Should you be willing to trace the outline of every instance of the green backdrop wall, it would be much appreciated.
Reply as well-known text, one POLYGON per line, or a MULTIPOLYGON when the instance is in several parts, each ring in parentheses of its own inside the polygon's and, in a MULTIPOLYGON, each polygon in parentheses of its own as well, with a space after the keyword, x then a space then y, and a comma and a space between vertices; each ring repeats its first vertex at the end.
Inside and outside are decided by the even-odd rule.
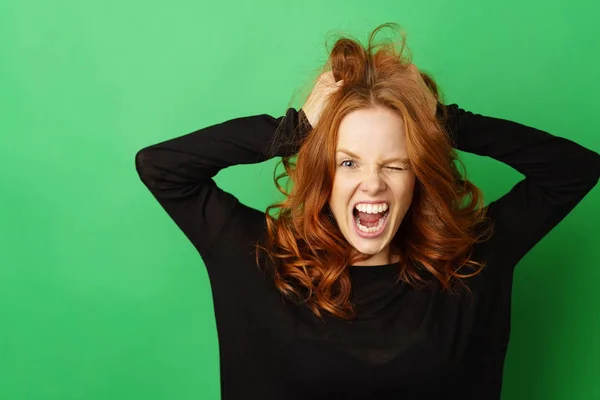
MULTIPOLYGON (((139 181, 134 168, 134 152, 147 145, 238 116, 264 113, 283 115, 294 91, 306 84, 326 56, 324 44, 330 34, 347 32, 364 41, 371 30, 383 22, 397 22, 404 27, 416 64, 436 77, 448 100, 472 111, 526 123, 600 151, 600 137, 597 126, 599 7, 586 0, 481 2, 476 0, 385 1, 311 0, 296 2, 263 0, 218 2, 174 0, 168 2, 107 0, 103 2, 4 0, 0 5, 0 83, 1 91, 0 199, 0 399, 218 399, 219 395, 218 348, 209 282, 200 257, 139 181)), ((505 368, 503 399, 600 399, 600 326, 598 284, 600 280, 600 189, 595 188, 581 204, 521 261, 516 273, 513 301, 513 331, 505 368)), ((258 165, 229 168, 218 175, 217 182, 249 205, 263 209, 279 196, 271 180, 275 159, 258 165)), ((494 160, 463 154, 470 178, 483 189, 488 202, 500 196, 521 178, 520 174, 494 160)))

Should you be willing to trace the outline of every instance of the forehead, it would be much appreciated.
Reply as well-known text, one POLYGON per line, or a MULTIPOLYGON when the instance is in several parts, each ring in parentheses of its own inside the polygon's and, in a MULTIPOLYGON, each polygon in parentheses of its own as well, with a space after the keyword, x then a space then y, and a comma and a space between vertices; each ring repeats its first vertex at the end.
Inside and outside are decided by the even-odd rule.
POLYGON ((342 149, 346 149, 356 154, 379 154, 387 156, 406 156, 406 146, 404 122, 402 116, 391 110, 383 108, 370 108, 352 111, 343 118, 338 131, 337 150, 342 149))

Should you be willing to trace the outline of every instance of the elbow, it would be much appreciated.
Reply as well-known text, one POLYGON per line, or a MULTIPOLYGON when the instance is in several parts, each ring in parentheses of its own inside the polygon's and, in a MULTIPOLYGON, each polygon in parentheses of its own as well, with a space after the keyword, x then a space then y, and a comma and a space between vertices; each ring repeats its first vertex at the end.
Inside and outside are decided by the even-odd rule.
POLYGON ((582 157, 580 160, 580 168, 581 183, 584 187, 586 193, 592 190, 597 184, 600 179, 600 154, 590 150, 588 151, 589 157, 582 157))
POLYGON ((591 184, 591 188, 594 188, 597 184, 600 179, 600 155, 596 152, 594 168, 594 173, 591 184))
POLYGON ((587 195, 597 184, 600 179, 600 155, 593 151, 585 148, 577 152, 572 152, 569 156, 569 161, 566 163, 563 162, 560 168, 557 168, 555 176, 557 184, 554 190, 559 194, 564 195, 579 200, 587 195))
POLYGON ((596 153, 594 153, 594 159, 595 161, 594 163, 595 179, 596 184, 600 179, 600 154, 596 153))
POLYGON ((148 187, 152 179, 154 169, 151 159, 151 152, 148 148, 144 148, 136 152, 134 160, 135 169, 139 177, 143 183, 148 187))
POLYGON ((597 153, 589 149, 589 158, 585 162, 584 168, 588 171, 589 176, 592 187, 595 186, 600 179, 600 154, 597 153))
POLYGON ((135 154, 134 163, 136 171, 140 177, 142 176, 144 171, 146 154, 145 153, 145 149, 141 149, 135 154))

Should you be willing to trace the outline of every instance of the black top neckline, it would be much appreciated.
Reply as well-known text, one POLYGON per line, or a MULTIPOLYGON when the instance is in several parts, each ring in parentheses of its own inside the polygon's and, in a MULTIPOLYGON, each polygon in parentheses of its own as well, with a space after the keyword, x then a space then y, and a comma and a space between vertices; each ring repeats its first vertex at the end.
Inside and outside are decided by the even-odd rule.
POLYGON ((350 265, 349 268, 355 270, 360 270, 365 269, 365 270, 369 269, 373 269, 378 270, 395 268, 399 266, 399 263, 392 263, 388 264, 379 264, 371 266, 366 266, 350 265))
POLYGON ((370 266, 363 266, 351 265, 348 267, 351 276, 356 278, 359 277, 387 277, 394 276, 399 273, 400 265, 399 263, 392 263, 388 264, 382 264, 370 266))

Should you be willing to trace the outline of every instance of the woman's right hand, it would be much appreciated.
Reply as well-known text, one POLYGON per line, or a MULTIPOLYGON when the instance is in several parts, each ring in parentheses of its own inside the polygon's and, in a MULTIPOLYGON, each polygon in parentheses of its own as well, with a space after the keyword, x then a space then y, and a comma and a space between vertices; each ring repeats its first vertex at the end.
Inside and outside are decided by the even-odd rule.
POLYGON ((322 111, 329 96, 340 88, 343 83, 342 79, 336 83, 331 71, 328 71, 321 74, 302 108, 308 120, 312 127, 316 125, 320 117, 322 111))
MULTIPOLYGON (((302 108, 311 126, 314 127, 318 121, 322 111, 329 96, 340 88, 343 84, 343 80, 336 82, 331 71, 328 71, 321 74, 302 108)), ((429 105, 431 115, 435 117, 437 105, 437 100, 425 83, 416 65, 410 64, 410 75, 416 82, 423 92, 429 105)))

